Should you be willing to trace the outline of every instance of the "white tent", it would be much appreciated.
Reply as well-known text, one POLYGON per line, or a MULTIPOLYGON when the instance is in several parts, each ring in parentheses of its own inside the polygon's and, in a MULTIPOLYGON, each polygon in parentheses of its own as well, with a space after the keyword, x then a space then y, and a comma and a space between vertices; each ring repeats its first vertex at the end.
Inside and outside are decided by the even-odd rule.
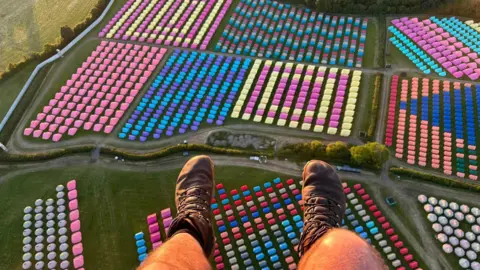
POLYGON ((465 256, 465 251, 464 249, 460 247, 456 247, 454 250, 455 253, 457 257, 461 257, 465 256))
POLYGON ((434 213, 430 213, 427 215, 427 219, 431 222, 432 222, 432 223, 437 221, 437 215, 433 214, 434 213))
POLYGON ((449 254, 453 252, 453 247, 449 244, 446 244, 442 245, 442 248, 445 253, 449 254))
POLYGON ((465 214, 469 213, 470 211, 470 207, 466 205, 462 204, 460 207, 460 210, 465 214))
POLYGON ((443 233, 439 233, 438 235, 437 233, 437 239, 442 243, 446 243, 448 241, 448 237, 444 234, 443 233))
POLYGON ((449 206, 451 210, 452 209, 453 211, 457 211, 459 209, 459 205, 455 202, 450 202, 449 206))
POLYGON ((470 264, 468 260, 464 258, 462 258, 459 260, 459 264, 462 268, 466 269, 469 268, 470 264))
POLYGON ((443 208, 449 207, 448 206, 448 202, 446 200, 442 199, 439 200, 439 205, 443 208))

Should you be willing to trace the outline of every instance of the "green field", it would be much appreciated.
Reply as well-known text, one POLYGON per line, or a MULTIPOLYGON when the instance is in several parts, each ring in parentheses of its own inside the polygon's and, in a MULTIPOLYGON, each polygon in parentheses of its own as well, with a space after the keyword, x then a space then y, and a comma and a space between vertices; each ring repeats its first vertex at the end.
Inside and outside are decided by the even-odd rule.
MULTIPOLYGON (((55 196, 55 187, 59 184, 64 184, 71 179, 76 179, 79 192, 79 207, 81 215, 85 263, 86 269, 132 269, 137 265, 136 250, 133 239, 133 234, 141 230, 145 230, 145 218, 147 214, 158 211, 166 207, 174 207, 174 186, 179 170, 156 172, 122 171, 117 169, 109 169, 96 165, 88 166, 73 166, 68 169, 63 168, 40 171, 17 175, 0 184, 0 198, 3 198, 0 207, 1 218, 0 223, 0 269, 21 269, 21 261, 23 208, 28 205, 32 205, 37 198, 47 199, 55 196)), ((216 167, 216 181, 224 183, 225 189, 239 188, 242 184, 255 185, 279 177, 283 179, 292 178, 280 174, 251 168, 235 167, 216 167)))
POLYGON ((72 27, 81 22, 87 17, 98 0, 74 0, 70 1, 52 0, 18 1, 16 0, 0 0, 0 72, 4 71, 8 64, 20 61, 31 52, 42 52, 44 43, 54 43, 60 35, 60 27, 67 25, 72 27))
POLYGON ((4 80, 0 81, 0 120, 3 118, 9 109, 13 102, 35 68, 40 62, 35 61, 28 65, 20 71, 14 75, 4 80))

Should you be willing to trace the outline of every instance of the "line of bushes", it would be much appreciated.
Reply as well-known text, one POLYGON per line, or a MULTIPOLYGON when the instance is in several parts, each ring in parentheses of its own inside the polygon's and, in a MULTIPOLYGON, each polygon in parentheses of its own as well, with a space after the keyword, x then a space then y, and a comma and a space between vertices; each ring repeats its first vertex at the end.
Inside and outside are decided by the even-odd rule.
MULTIPOLYGON (((125 149, 116 148, 110 147, 100 148, 100 153, 104 155, 119 156, 132 161, 143 161, 156 159, 187 151, 192 152, 206 153, 239 156, 252 156, 265 155, 273 158, 273 153, 269 152, 265 152, 233 149, 216 147, 202 144, 179 144, 148 153, 132 153, 125 149)), ((96 145, 85 145, 81 146, 76 146, 57 150, 27 154, 16 154, 0 153, 0 162, 29 162, 50 160, 68 155, 89 153, 96 149, 96 145)))
POLYGON ((372 105, 370 113, 369 125, 367 133, 368 138, 372 139, 375 133, 376 125, 378 115, 378 111, 380 99, 380 92, 382 88, 383 78, 383 74, 379 73, 377 73, 375 77, 373 93, 372 100, 372 105))
POLYGON ((374 142, 358 146, 349 145, 343 142, 339 141, 326 144, 316 140, 306 143, 300 143, 287 145, 279 150, 277 154, 279 158, 285 158, 299 162, 303 162, 315 159, 322 160, 334 163, 338 163, 374 170, 379 170, 388 159, 389 155, 389 151, 384 145, 374 142))
POLYGON ((434 183, 445 186, 450 187, 468 190, 478 192, 480 192, 480 185, 470 183, 463 181, 446 178, 433 175, 409 169, 404 168, 392 167, 390 169, 390 173, 397 174, 395 175, 410 177, 425 181, 434 183))
POLYGON ((424 14, 456 16, 465 16, 473 18, 479 18, 480 14, 480 4, 478 0, 391 0, 387 1, 369 0, 291 0, 296 3, 301 3, 303 2, 308 6, 322 12, 337 13, 362 14, 382 15, 383 14, 411 14, 420 13, 424 14))
POLYGON ((244 150, 212 146, 204 144, 179 144, 177 145, 168 147, 157 151, 146 153, 134 153, 126 151, 121 149, 115 148, 103 148, 100 150, 101 154, 110 155, 116 155, 121 156, 129 160, 136 161, 140 161, 151 160, 161 158, 172 155, 178 153, 182 153, 187 151, 192 152, 206 153, 226 155, 239 156, 254 156, 265 155, 270 157, 274 157, 272 152, 265 152, 248 150, 244 150))
POLYGON ((53 43, 49 43, 45 44, 42 52, 31 52, 28 56, 24 56, 24 59, 19 62, 15 63, 10 63, 4 72, 0 72, 0 81, 13 75, 20 70, 29 64, 34 61, 43 61, 51 57, 57 53, 57 49, 62 49, 67 45, 74 39, 99 17, 108 5, 108 0, 99 0, 92 10, 91 10, 90 14, 84 21, 79 23, 72 28, 68 26, 61 27, 60 32, 60 37, 53 43))

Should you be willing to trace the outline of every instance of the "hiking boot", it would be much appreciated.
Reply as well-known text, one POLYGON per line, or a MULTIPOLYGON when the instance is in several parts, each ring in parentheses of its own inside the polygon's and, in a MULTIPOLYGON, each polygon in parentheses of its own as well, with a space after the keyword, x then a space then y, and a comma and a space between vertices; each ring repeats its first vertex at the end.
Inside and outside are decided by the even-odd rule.
POLYGON ((302 197, 304 204, 304 226, 300 241, 298 248, 299 256, 302 256, 314 244, 316 240, 323 236, 329 229, 333 228, 340 227, 345 211, 346 200, 341 182, 333 168, 328 164, 321 161, 314 160, 307 163, 304 168, 302 178, 303 178, 302 197))
POLYGON ((215 242, 211 220, 212 216, 211 208, 211 204, 214 188, 214 164, 208 156, 198 156, 191 159, 185 164, 178 177, 176 187, 175 200, 177 211, 177 215, 169 228, 167 237, 170 238, 178 233, 188 233, 194 237, 201 245, 206 256, 209 257, 212 253, 215 242))

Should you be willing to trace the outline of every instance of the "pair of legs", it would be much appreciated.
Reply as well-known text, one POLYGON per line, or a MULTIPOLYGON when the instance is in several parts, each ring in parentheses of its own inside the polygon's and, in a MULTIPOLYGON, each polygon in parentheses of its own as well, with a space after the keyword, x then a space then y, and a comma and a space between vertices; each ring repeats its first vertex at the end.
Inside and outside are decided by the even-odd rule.
MULTIPOLYGON (((311 161, 304 167, 303 176, 302 197, 304 201, 304 228, 299 245, 299 251, 301 259, 298 265, 298 269, 364 269, 373 270, 386 268, 377 251, 357 235, 347 230, 338 228, 345 210, 345 199, 340 180, 331 166, 321 161, 311 161)), ((210 206, 214 183, 213 163, 207 156, 199 156, 188 161, 182 170, 177 181, 176 200, 178 214, 172 225, 168 234, 169 240, 159 248, 153 251, 139 269, 143 270, 166 269, 206 270, 211 268, 208 258, 213 250, 214 242, 210 206)))

